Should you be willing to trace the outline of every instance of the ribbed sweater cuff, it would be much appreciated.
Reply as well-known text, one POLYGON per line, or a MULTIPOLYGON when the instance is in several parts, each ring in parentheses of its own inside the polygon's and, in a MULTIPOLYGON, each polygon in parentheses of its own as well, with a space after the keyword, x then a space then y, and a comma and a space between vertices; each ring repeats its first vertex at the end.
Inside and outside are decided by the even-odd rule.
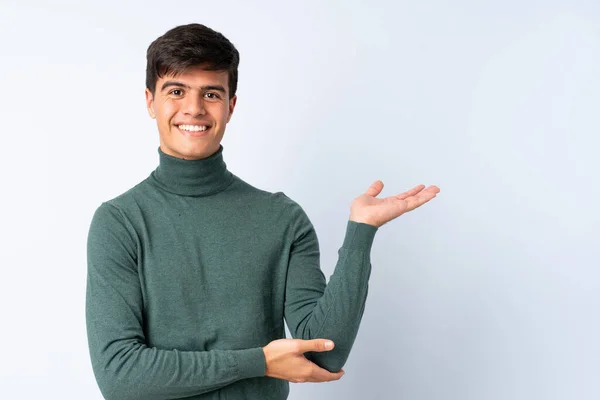
POLYGON ((357 222, 350 220, 348 220, 346 232, 342 248, 349 249, 364 250, 362 251, 370 252, 378 227, 369 224, 357 222))
POLYGON ((266 361, 263 349, 260 347, 248 349, 240 350, 235 354, 236 361, 238 366, 238 371, 241 380, 242 379, 265 376, 266 370, 266 361))

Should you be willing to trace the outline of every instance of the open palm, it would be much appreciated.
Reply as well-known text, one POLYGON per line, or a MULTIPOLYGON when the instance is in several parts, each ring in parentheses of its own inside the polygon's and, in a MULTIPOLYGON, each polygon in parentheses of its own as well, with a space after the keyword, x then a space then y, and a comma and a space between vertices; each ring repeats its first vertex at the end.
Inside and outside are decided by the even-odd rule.
POLYGON ((425 185, 419 185, 410 190, 400 194, 384 198, 375 197, 380 194, 384 185, 382 181, 378 180, 369 187, 366 192, 354 199, 351 205, 351 211, 350 220, 370 224, 379 227, 407 212, 412 211, 435 197, 441 190, 435 185, 430 186, 425 189, 425 185))

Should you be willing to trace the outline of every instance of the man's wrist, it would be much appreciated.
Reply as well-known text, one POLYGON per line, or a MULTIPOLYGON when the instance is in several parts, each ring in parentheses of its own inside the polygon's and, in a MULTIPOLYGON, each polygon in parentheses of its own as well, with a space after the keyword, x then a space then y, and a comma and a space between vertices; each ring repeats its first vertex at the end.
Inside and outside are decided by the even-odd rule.
POLYGON ((269 363, 266 346, 264 347, 262 347, 262 349, 265 361, 265 371, 264 376, 268 376, 269 363))
POLYGON ((374 227, 378 228, 381 226, 372 220, 365 218, 355 217, 351 215, 349 219, 351 221, 358 223, 362 223, 374 226, 374 227))

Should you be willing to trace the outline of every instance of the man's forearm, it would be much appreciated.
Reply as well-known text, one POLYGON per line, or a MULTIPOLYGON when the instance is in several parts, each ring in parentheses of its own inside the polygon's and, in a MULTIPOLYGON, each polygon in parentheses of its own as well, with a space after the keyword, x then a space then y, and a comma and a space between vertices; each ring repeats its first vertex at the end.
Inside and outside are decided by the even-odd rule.
POLYGON ((265 375, 264 354, 261 348, 244 350, 226 351, 215 350, 202 352, 196 351, 161 350, 154 348, 149 348, 142 344, 130 344, 115 349, 114 345, 107 347, 114 349, 92 354, 93 367, 99 387, 104 397, 108 400, 153 400, 179 398, 197 395, 219 389, 241 379, 265 375))
MULTIPOLYGON (((371 270, 370 250, 377 227, 353 221, 348 221, 344 242, 338 253, 338 261, 328 284, 323 288, 321 296, 312 299, 299 297, 290 299, 288 305, 288 319, 292 324, 291 330, 295 337, 303 339, 326 338, 334 341, 335 349, 324 353, 308 353, 307 357, 323 368, 332 371, 339 371, 345 363, 355 340, 365 307, 368 290, 368 282, 371 270)), ((306 287, 312 284, 306 281, 310 276, 314 276, 313 288, 315 293, 321 290, 317 273, 307 274, 310 266, 291 265, 292 280, 301 281, 302 292, 307 293, 306 287)))

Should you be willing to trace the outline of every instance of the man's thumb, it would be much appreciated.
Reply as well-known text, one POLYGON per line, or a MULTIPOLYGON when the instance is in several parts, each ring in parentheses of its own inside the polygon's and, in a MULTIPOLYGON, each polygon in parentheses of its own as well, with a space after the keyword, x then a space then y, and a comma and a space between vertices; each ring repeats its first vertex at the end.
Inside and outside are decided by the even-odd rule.
POLYGON ((304 345, 302 351, 303 353, 312 351, 321 352, 328 351, 334 348, 334 344, 333 341, 326 339, 315 339, 311 340, 304 341, 304 345))

